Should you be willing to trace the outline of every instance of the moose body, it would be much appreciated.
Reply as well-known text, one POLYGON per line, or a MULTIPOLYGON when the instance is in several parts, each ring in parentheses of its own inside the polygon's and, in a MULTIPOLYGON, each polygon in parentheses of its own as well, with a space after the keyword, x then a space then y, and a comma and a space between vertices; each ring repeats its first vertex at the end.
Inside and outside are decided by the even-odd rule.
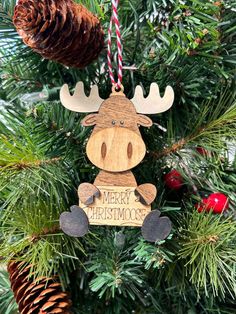
MULTIPOLYGON (((138 200, 141 204, 149 206, 153 202, 157 194, 156 187, 149 183, 138 185, 131 169, 138 165, 143 159, 146 153, 146 147, 139 130, 139 126, 148 127, 152 127, 152 120, 145 115, 138 113, 133 102, 126 98, 122 91, 118 92, 114 90, 111 96, 96 107, 90 109, 98 112, 87 115, 82 121, 82 126, 94 126, 93 131, 88 141, 86 148, 87 155, 90 161, 101 170, 93 183, 82 183, 78 189, 78 195, 81 203, 85 205, 92 205, 95 200, 100 196, 99 186, 124 187, 133 187, 138 200)), ((147 240, 153 242, 164 239, 169 233, 171 229, 171 224, 169 218, 160 216, 159 210, 152 210, 145 218, 143 222, 142 231, 143 237, 147 240)), ((88 230, 89 226, 89 222, 84 211, 80 208, 73 207, 72 214, 76 212, 77 218, 81 224, 76 223, 77 228, 75 232, 69 231, 70 235, 79 236, 83 236, 88 230)), ((71 103, 68 87, 64 88, 61 93, 61 98, 63 105, 67 108, 76 111, 80 111, 76 102, 71 103)), ((61 226, 64 232, 68 233, 68 221, 68 213, 63 213, 61 217, 61 226)), ((162 99, 162 106, 165 101, 164 107, 165 111, 170 104, 171 98, 168 102, 167 96, 162 99)), ((93 90, 90 95, 91 99, 95 97, 95 91, 93 90)), ((153 93, 153 88, 149 93, 153 93)), ((74 95, 79 95, 78 91, 74 95)), ((80 110, 82 112, 87 109, 80 110)), ((79 88, 81 93, 81 86, 79 88)))

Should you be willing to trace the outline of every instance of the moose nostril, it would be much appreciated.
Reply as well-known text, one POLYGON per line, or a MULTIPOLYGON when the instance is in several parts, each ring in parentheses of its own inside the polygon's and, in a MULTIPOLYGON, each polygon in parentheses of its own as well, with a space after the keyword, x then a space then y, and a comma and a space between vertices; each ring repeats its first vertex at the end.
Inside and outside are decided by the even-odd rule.
POLYGON ((127 149, 127 154, 129 159, 132 157, 133 151, 132 143, 129 142, 127 149))
POLYGON ((103 159, 105 159, 107 151, 107 147, 104 141, 101 147, 101 154, 103 159))

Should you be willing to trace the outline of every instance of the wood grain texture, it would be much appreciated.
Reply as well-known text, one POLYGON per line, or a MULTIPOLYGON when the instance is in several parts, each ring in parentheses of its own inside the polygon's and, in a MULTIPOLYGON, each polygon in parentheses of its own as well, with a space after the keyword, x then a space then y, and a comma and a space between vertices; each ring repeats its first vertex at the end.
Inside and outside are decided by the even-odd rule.
POLYGON ((155 200, 157 194, 157 190, 155 186, 153 184, 147 183, 138 186, 135 191, 136 196, 139 196, 140 201, 142 204, 149 205, 155 200))
POLYGON ((114 172, 120 172, 125 171, 131 169, 140 163, 143 159, 146 153, 146 147, 141 137, 134 132, 128 129, 124 128, 115 127, 113 128, 107 128, 96 133, 91 136, 87 144, 86 151, 88 157, 92 163, 99 168, 107 171, 114 172))
POLYGON ((136 187, 137 185, 136 179, 131 171, 127 171, 119 173, 114 173, 101 170, 97 176, 94 182, 94 185, 99 186, 123 186, 123 187, 127 186, 132 187, 136 187))
POLYGON ((139 125, 143 125, 147 127, 152 126, 152 120, 144 115, 140 120, 140 116, 137 113, 135 108, 132 102, 127 98, 123 95, 112 95, 102 103, 97 116, 96 121, 96 125, 93 131, 93 134, 107 128, 116 126, 126 128, 135 132, 141 136, 139 130, 139 125))
MULTIPOLYGON (((152 215, 150 205, 154 200, 157 194, 156 187, 149 183, 138 186, 134 176, 129 170, 139 164, 143 159, 146 153, 146 147, 139 130, 140 126, 148 127, 152 126, 152 120, 148 117, 139 113, 147 113, 152 114, 166 111, 172 106, 174 99, 174 93, 171 87, 167 86, 164 97, 160 97, 159 88, 157 84, 152 84, 149 96, 144 98, 141 87, 137 87, 135 95, 132 102, 124 95, 123 90, 116 92, 113 88, 113 92, 107 100, 103 101, 99 96, 97 87, 93 87, 89 97, 85 96, 82 84, 78 84, 72 97, 69 92, 68 86, 64 86, 61 91, 61 99, 65 107, 71 110, 79 112, 99 112, 95 114, 91 114, 85 117, 81 123, 85 126, 94 126, 92 134, 88 141, 86 149, 88 157, 93 164, 99 168, 102 169, 95 180, 94 185, 88 183, 84 183, 79 186, 78 191, 80 205, 88 216, 90 224, 98 225, 137 226, 142 226, 144 221, 143 234, 152 241, 164 237, 169 231, 170 227, 170 223, 167 217, 159 218, 160 212, 155 210, 152 215)), ((75 215, 84 219, 81 211, 76 209, 72 214, 66 212, 62 217, 67 225, 65 228, 69 229, 67 222, 72 220, 75 215)))
POLYGON ((100 196, 100 192, 98 188, 94 185, 89 183, 81 183, 78 189, 78 196, 80 200, 83 204, 88 205, 92 204, 94 202, 94 198, 96 198, 100 196))
POLYGON ((151 211, 151 207, 146 205, 141 204, 135 195, 135 187, 101 186, 97 186, 101 193, 100 197, 95 199, 95 202, 91 205, 85 206, 80 202, 80 207, 84 210, 88 217, 90 225, 99 225, 122 226, 134 226, 138 227, 142 226, 143 222, 145 218, 151 211))

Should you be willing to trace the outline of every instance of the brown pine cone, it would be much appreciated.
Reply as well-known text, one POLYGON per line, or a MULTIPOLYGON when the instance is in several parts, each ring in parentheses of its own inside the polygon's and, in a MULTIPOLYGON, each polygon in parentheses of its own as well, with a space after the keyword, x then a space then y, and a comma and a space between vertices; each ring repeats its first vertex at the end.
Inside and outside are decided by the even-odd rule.
POLYGON ((19 34, 22 38, 25 44, 44 57, 44 58, 56 61, 70 67, 83 68, 97 58, 104 46, 104 32, 101 26, 99 19, 95 16, 82 5, 74 3, 72 0, 19 0, 16 6, 13 18, 13 22, 19 34))
POLYGON ((8 264, 8 270, 12 289, 21 314, 57 314, 55 313, 71 314, 71 307, 72 303, 67 293, 63 292, 62 289, 61 284, 52 278, 41 278, 35 282, 30 275, 30 270, 31 266, 25 266, 23 262, 20 263, 13 261, 8 264))

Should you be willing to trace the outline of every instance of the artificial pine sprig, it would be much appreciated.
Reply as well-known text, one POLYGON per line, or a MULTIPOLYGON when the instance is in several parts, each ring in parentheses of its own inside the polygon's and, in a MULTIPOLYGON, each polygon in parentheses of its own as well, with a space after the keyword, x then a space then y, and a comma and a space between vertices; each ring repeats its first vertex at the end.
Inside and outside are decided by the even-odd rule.
MULTIPOLYGON (((205 147, 211 151, 220 151, 227 150, 227 146, 225 144, 225 139, 233 140, 235 136, 236 118, 236 105, 235 96, 229 91, 222 94, 217 101, 217 105, 216 105, 216 100, 214 99, 205 103, 201 109, 201 113, 199 113, 198 118, 194 125, 187 127, 191 132, 190 134, 172 144, 171 146, 165 148, 160 152, 150 152, 150 155, 156 158, 160 158, 177 152, 187 146, 194 145, 201 145, 205 147)), ((169 126, 168 131, 173 136, 176 131, 169 126)), ((174 138, 169 136, 170 139, 174 138)))
MULTIPOLYGON (((98 83, 100 95, 105 98, 109 95, 110 87, 104 66, 105 52, 98 61, 83 71, 69 69, 43 59, 23 45, 13 26, 11 18, 16 0, 10 1, 2 0, 0 4, 0 49, 1 57, 0 96, 12 103, 12 127, 0 122, 0 133, 4 135, 5 145, 0 173, 0 201, 3 206, 1 224, 2 254, 11 256, 15 251, 20 258, 36 265, 36 273, 49 271, 55 272, 59 269, 64 283, 69 283, 74 297, 75 313, 93 313, 115 314, 126 313, 197 314, 234 313, 233 289, 230 285, 235 275, 235 269, 224 268, 228 274, 223 273, 222 248, 226 247, 232 258, 231 240, 235 242, 231 220, 220 219, 225 225, 222 234, 216 242, 209 242, 209 231, 216 227, 215 218, 204 227, 200 237, 208 237, 208 242, 199 244, 192 230, 200 232, 191 220, 200 219, 191 207, 183 209, 183 199, 196 198, 191 186, 196 185, 198 191, 221 191, 230 197, 230 208, 225 215, 232 215, 235 211, 235 164, 228 162, 225 142, 234 138, 235 114, 232 100, 224 101, 218 97, 235 78, 235 1, 207 1, 203 0, 163 1, 124 0, 119 11, 124 43, 124 84, 127 95, 131 97, 137 84, 143 85, 146 96, 152 81, 160 84, 161 95, 168 84, 174 88, 176 96, 173 108, 165 114, 154 117, 154 126, 148 130, 141 129, 149 152, 163 153, 165 158, 146 158, 136 171, 138 182, 151 182, 158 187, 158 195, 155 208, 167 208, 173 224, 173 238, 161 247, 138 240, 139 230, 126 228, 124 232, 127 238, 123 246, 114 243, 115 234, 108 228, 90 228, 97 235, 92 244, 90 238, 80 242, 66 237, 57 229, 59 213, 78 201, 75 190, 80 181, 92 182, 96 172, 85 157, 85 143, 89 132, 80 126, 81 115, 70 113, 62 108, 59 101, 34 104, 21 103, 22 94, 41 91, 44 87, 58 89, 66 82, 73 88, 77 81, 83 80, 88 94, 91 84, 98 83), (213 264, 206 268, 207 297, 204 288, 204 272, 198 272, 203 257, 204 245, 220 253, 220 263, 216 267, 221 270, 217 281, 220 299, 214 295, 212 285, 216 281, 215 272, 211 283, 207 271, 214 270, 213 264), (164 186, 163 173, 167 167, 175 167, 176 163, 184 179, 183 191, 174 194, 164 186), (197 156, 196 145, 213 150, 211 156, 197 156), (80 264, 78 258, 84 257, 84 250, 89 261, 88 267, 95 267, 89 273, 80 264), (19 109, 25 105, 31 114, 26 120, 19 109), (119 256, 117 275, 112 272, 116 256, 119 256), (172 260, 159 267, 165 253, 172 260), (176 259, 181 248, 187 257, 176 259), (99 279, 103 284, 96 292, 90 291, 97 288, 99 279), (23 124, 26 134, 19 132, 23 124), (196 260, 194 246, 199 249, 196 260), (221 290, 223 286, 226 292, 223 298, 221 290), (184 220, 187 224, 177 232, 179 226, 183 227, 184 220), (190 214, 185 221, 186 210, 190 214), (130 274, 125 275, 131 265, 130 274), (104 291, 102 298, 97 296, 104 291), (112 288, 115 293, 112 299, 112 288)), ((93 1, 82 1, 101 17, 104 29, 108 26, 110 15, 110 1, 93 1)))
POLYGON ((199 213, 195 210, 192 214, 188 214, 184 225, 180 233, 181 245, 182 247, 179 252, 179 259, 184 261, 186 276, 188 276, 191 283, 195 285, 197 289, 204 288, 206 295, 209 295, 209 288, 213 293, 215 295, 220 295, 224 296, 227 291, 234 299, 236 295, 236 283, 235 268, 236 262, 235 239, 236 222, 230 218, 224 219, 220 216, 215 216, 210 213, 199 213))
POLYGON ((71 179, 66 170, 66 164, 60 162, 60 157, 47 158, 46 155, 38 154, 33 150, 36 148, 31 146, 31 142, 27 148, 25 141, 28 138, 24 138, 23 143, 13 138, 9 139, 4 138, 0 144, 1 148, 0 159, 1 166, 0 171, 1 175, 0 182, 0 193, 3 194, 8 193, 8 197, 3 204, 4 207, 13 208, 20 203, 28 203, 27 197, 36 199, 41 197, 53 201, 59 205, 63 203, 67 200, 67 196, 70 190, 69 185, 72 180, 71 179))
MULTIPOLYGON (((81 265, 80 259, 86 254, 82 242, 78 239, 69 237, 60 231, 58 219, 59 214, 64 208, 59 208, 52 203, 50 205, 46 203, 32 203, 27 207, 17 208, 13 211, 11 216, 4 216, 1 220, 1 236, 2 242, 0 246, 0 251, 6 263, 12 260, 22 261, 33 266, 31 270, 35 277, 45 276, 48 277, 56 274, 68 279, 68 275, 76 266, 81 265)), ((64 285, 68 284, 68 281, 63 283, 64 285)))
POLYGON ((165 265, 165 264, 171 262, 174 255, 174 253, 170 251, 169 251, 165 248, 163 249, 161 245, 163 243, 158 243, 158 245, 152 245, 148 243, 141 239, 136 247, 135 247, 133 255, 135 256, 135 260, 145 263, 145 269, 149 270, 150 269, 159 269, 166 266, 165 265))
POLYGON ((88 264, 88 270, 91 274, 90 288, 93 292, 97 292, 100 298, 104 298, 111 301, 120 296, 128 300, 140 300, 145 307, 150 301, 151 293, 145 283, 147 279, 143 273, 144 269, 152 269, 153 271, 165 268, 170 261, 173 254, 165 245, 164 240, 162 243, 154 245, 148 243, 136 237, 139 235, 138 230, 124 230, 117 233, 115 230, 106 229, 108 230, 103 230, 103 235, 102 240, 99 239, 96 245, 96 251, 90 254, 88 264))
MULTIPOLYGON (((4 122, 0 122, 0 193, 0 197, 2 209, 0 222, 1 228, 1 242, 0 251, 6 262, 12 259, 16 259, 24 261, 31 265, 35 277, 46 276, 57 273, 61 276, 64 286, 69 283, 68 274, 80 264, 80 256, 86 255, 83 246, 79 240, 67 237, 59 230, 59 219, 60 213, 66 210, 69 203, 74 197, 74 185, 75 171, 72 163, 70 166, 66 160, 67 148, 58 137, 57 130, 53 132, 49 130, 46 134, 49 135, 50 141, 45 141, 45 127, 44 122, 40 125, 34 118, 20 115, 21 119, 17 119, 12 112, 2 115, 4 122)), ((63 139, 67 138, 64 134, 63 139)))
MULTIPOLYGON (((131 248, 129 246, 126 250, 123 243, 123 247, 119 245, 118 248, 114 240, 114 238, 105 236, 102 242, 100 240, 98 244, 100 247, 94 255, 92 255, 88 265, 89 265, 88 271, 94 274, 94 278, 91 280, 90 285, 92 291, 99 293, 99 297, 113 298, 117 295, 123 295, 124 298, 130 298, 134 300, 136 297, 141 298, 142 294, 143 276, 141 269, 141 263, 129 258, 131 248)), ((109 233, 115 237, 115 233, 112 229, 109 233)))
POLYGON ((3 314, 16 314, 18 313, 17 306, 13 293, 10 287, 9 276, 8 272, 4 269, 1 269, 0 272, 0 313, 3 314))

